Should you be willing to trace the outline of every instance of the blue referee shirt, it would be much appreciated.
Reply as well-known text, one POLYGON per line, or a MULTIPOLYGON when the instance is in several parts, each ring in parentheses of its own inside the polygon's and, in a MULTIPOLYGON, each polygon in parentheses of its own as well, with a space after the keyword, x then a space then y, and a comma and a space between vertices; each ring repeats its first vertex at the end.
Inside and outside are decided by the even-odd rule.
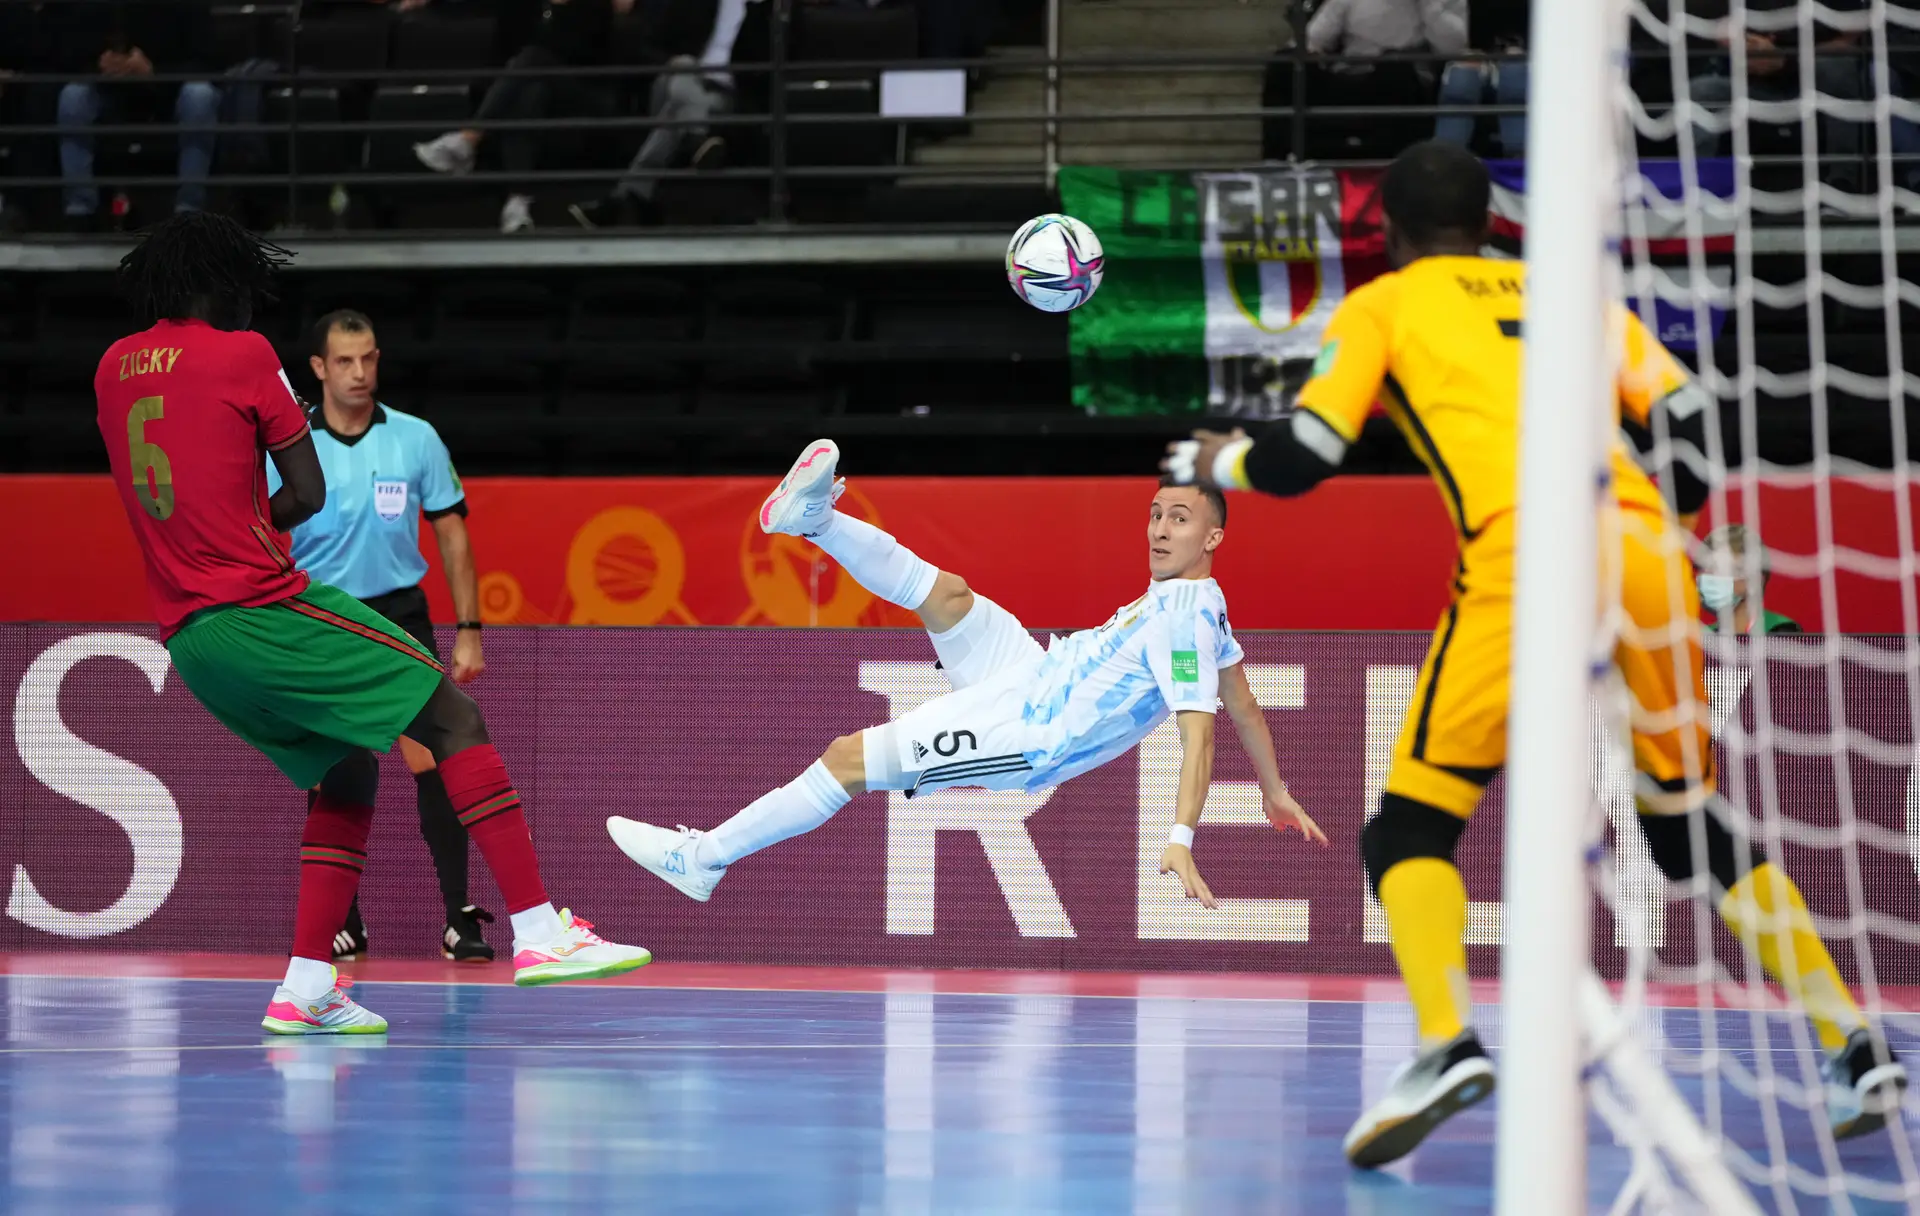
MULTIPOLYGON (((451 513, 466 515, 463 486, 442 440, 426 420, 376 403, 368 430, 357 436, 342 436, 330 430, 320 406, 309 411, 313 438, 327 484, 325 508, 292 532, 293 557, 313 578, 363 600, 418 585, 429 568, 419 548, 418 525, 423 512, 430 520, 451 513)), ((279 476, 269 460, 267 467, 270 493, 279 489, 279 476)))

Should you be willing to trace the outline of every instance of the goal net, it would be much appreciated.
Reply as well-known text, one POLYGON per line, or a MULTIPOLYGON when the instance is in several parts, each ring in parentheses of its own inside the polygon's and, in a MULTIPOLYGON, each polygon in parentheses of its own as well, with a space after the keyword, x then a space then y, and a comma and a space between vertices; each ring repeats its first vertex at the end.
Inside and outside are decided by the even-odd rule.
MULTIPOLYGON (((1920 809, 1920 658, 1911 437, 1916 386, 1903 361, 1920 297, 1905 250, 1918 247, 1920 151, 1920 9, 1873 0, 1626 1, 1614 102, 1623 186, 1621 291, 1649 327, 1691 364, 1708 394, 1705 461, 1654 417, 1654 433, 1635 437, 1659 476, 1691 461, 1713 486, 1687 562, 1715 627, 1705 635, 1713 756, 1723 815, 1737 839, 1796 879, 1818 932, 1869 1022, 1912 1067, 1920 1055, 1920 809)), ((1718 915, 1698 832, 1694 884, 1668 883, 1639 830, 1625 722, 1648 715, 1613 679, 1596 675, 1593 759, 1597 795, 1588 868, 1607 911, 1592 933, 1598 983, 1585 992, 1589 1100, 1627 1152, 1615 1210, 1920 1211, 1920 1176, 1910 1125, 1896 1112, 1882 1131, 1838 1141, 1830 1124, 1827 1059, 1802 1007, 1763 973, 1753 935, 1739 941, 1718 915)), ((1626 624, 1617 605, 1603 615, 1596 661, 1626 624)), ((1603 512, 1601 534, 1632 524, 1603 512)), ((1595 1149, 1588 1169, 1598 1179, 1606 1150, 1595 1149)))

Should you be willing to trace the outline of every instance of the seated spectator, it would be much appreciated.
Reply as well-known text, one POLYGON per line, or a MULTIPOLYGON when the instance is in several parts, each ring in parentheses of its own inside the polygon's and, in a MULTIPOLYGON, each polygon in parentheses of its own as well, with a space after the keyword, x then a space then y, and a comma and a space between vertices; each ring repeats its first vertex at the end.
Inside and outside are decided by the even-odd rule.
POLYGON ((198 210, 206 205, 207 185, 217 141, 220 93, 208 79, 160 85, 145 79, 155 74, 195 73, 208 68, 201 58, 210 45, 208 5, 194 0, 150 0, 144 3, 102 3, 65 6, 77 60, 62 66, 97 77, 63 85, 58 95, 57 116, 64 211, 70 225, 84 230, 99 223, 100 193, 94 182, 95 139, 85 131, 98 121, 132 122, 171 119, 185 129, 178 133, 176 211, 198 210))
MULTIPOLYGON (((1445 56, 1456 56, 1467 48, 1468 13, 1466 0, 1326 0, 1314 14, 1307 28, 1307 46, 1312 53, 1338 55, 1354 60, 1373 59, 1384 53, 1429 50, 1445 56)), ((1371 70, 1371 65, 1356 63, 1341 68, 1355 74, 1371 70)))
MULTIPOLYGON (((1746 95, 1753 101, 1780 102, 1797 100, 1800 94, 1799 31, 1797 26, 1779 30, 1745 32, 1746 95)), ((1857 31, 1843 31, 1815 23, 1810 51, 1814 54, 1814 89, 1826 97, 1852 101, 1865 100, 1868 74, 1859 51, 1862 35, 1857 31)), ((1707 61, 1700 73, 1691 76, 1689 90, 1692 102, 1724 114, 1734 96, 1733 57, 1707 61)), ((1858 158, 1863 148, 1863 125, 1821 113, 1818 124, 1823 153, 1858 158)), ((1691 134, 1696 157, 1724 155, 1725 133, 1696 123, 1691 134)), ((1856 192, 1861 188, 1860 165, 1856 163, 1834 166, 1822 177, 1840 189, 1856 192)), ((1801 0, 1734 0, 1749 14, 1790 12, 1798 8, 1801 0)), ((1730 0, 1689 0, 1687 11, 1694 16, 1725 16, 1730 0)), ((1826 0, 1825 8, 1836 11, 1864 11, 1867 0, 1826 0)), ((1731 46, 1732 26, 1730 16, 1717 40, 1723 46, 1731 46)))
POLYGON ((727 67, 748 6, 745 0, 661 0, 649 8, 659 45, 668 52, 668 66, 683 68, 702 67, 707 70, 661 73, 654 81, 649 100, 649 116, 669 123, 651 131, 628 166, 627 174, 603 200, 570 205, 570 212, 583 227, 628 226, 657 219, 653 203, 658 180, 649 173, 690 165, 697 169, 715 169, 724 165, 728 148, 724 136, 712 133, 701 121, 736 109, 733 77, 727 67))
MULTIPOLYGON (((630 13, 636 0, 543 0, 531 43, 507 60, 508 69, 563 68, 603 62, 611 39, 613 15, 630 13)), ((473 114, 476 121, 541 119, 559 113, 594 108, 590 83, 563 74, 549 77, 507 76, 496 77, 473 114)), ((435 172, 454 174, 471 172, 487 132, 475 127, 448 133, 413 147, 421 163, 435 172)), ((541 132, 527 128, 499 132, 502 166, 511 173, 531 174, 537 166, 541 132)), ((511 233, 533 228, 532 195, 510 190, 500 212, 500 231, 511 233)))
MULTIPOLYGON (((1324 106, 1425 105, 1434 98, 1434 72, 1424 64, 1368 62, 1384 54, 1430 52, 1445 58, 1458 57, 1468 46, 1467 0, 1325 0, 1307 26, 1307 50, 1318 55, 1339 55, 1348 61, 1315 69, 1308 88, 1310 104, 1324 106)), ((1312 141, 1330 154, 1371 151, 1388 156, 1426 133, 1417 120, 1398 118, 1372 119, 1310 118, 1317 128, 1350 131, 1349 148, 1329 147, 1326 140, 1312 141)))
POLYGON ((1697 583, 1702 605, 1712 617, 1704 623, 1709 631, 1748 635, 1755 633, 1800 633, 1800 626, 1788 616, 1766 609, 1761 599, 1770 574, 1766 551, 1756 531, 1736 522, 1716 529, 1705 539, 1705 552, 1697 573, 1697 583), (1749 578, 1756 564, 1760 578, 1756 588, 1749 578), (1757 551, 1757 564, 1748 557, 1757 551))
MULTIPOLYGON (((1451 61, 1442 74, 1438 98, 1440 106, 1512 105, 1525 107, 1528 91, 1528 63, 1525 56, 1528 9, 1523 0, 1474 0, 1470 30, 1473 46, 1492 49, 1494 56, 1451 61)), ((1523 113, 1504 114, 1497 117, 1497 142, 1501 155, 1512 160, 1525 156, 1526 117, 1523 113)), ((1435 123, 1434 138, 1471 147, 1478 122, 1476 115, 1442 114, 1435 123)))

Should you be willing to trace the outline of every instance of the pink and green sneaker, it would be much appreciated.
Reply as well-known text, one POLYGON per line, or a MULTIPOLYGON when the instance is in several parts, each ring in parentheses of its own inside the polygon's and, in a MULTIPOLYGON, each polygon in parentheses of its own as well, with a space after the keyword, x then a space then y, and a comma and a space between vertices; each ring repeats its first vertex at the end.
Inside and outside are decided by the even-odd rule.
POLYGON ((519 986, 531 986, 613 976, 634 970, 649 963, 653 957, 648 949, 609 942, 594 934, 592 924, 563 909, 561 913, 563 931, 550 941, 535 943, 516 938, 514 945, 514 983, 519 986))
POLYGON ((262 1022, 263 1027, 271 1033, 281 1035, 355 1034, 384 1034, 389 1030, 386 1019, 366 1009, 347 996, 345 990, 352 985, 351 979, 339 978, 336 969, 334 985, 324 997, 309 1001, 301 999, 283 985, 277 988, 262 1022))

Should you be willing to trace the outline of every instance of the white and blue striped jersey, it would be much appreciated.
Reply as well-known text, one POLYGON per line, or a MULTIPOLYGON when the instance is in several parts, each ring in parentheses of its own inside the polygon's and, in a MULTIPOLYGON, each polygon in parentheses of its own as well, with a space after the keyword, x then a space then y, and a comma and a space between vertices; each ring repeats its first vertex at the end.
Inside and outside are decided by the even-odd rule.
POLYGON ((1223 593, 1214 579, 1169 579, 1153 583, 1141 598, 1116 612, 1104 625, 1055 640, 1028 680, 1023 715, 1030 788, 1057 785, 1119 757, 1135 746, 1173 712, 1191 710, 1214 713, 1218 705, 1218 672, 1241 662, 1245 655, 1229 627, 1223 593))

